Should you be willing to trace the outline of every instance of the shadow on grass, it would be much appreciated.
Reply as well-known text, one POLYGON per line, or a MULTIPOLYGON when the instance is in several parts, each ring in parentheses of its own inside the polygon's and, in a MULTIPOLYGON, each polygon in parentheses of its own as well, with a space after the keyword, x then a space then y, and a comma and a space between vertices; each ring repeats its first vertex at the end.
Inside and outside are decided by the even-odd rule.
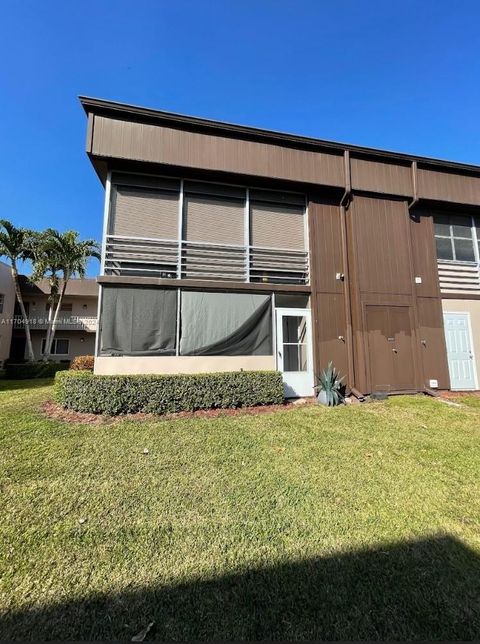
POLYGON ((0 380, 0 391, 7 391, 18 390, 22 389, 27 390, 40 388, 54 384, 54 377, 50 377, 48 378, 25 379, 13 380, 3 378, 0 380))
POLYGON ((458 541, 449 537, 439 537, 380 548, 256 569, 208 580, 199 580, 179 585, 130 589, 120 594, 100 595, 47 607, 9 614, 0 620, 0 638, 5 639, 128 640, 153 620, 156 624, 146 639, 164 640, 223 639, 233 640, 302 639, 352 640, 357 639, 423 639, 470 640, 480 637, 480 558, 458 541))

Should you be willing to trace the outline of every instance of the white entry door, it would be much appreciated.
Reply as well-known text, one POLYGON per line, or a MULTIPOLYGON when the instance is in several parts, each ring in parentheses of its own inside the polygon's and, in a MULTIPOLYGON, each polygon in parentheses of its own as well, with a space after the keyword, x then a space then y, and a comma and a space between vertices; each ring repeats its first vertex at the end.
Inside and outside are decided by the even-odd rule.
POLYGON ((469 313, 452 313, 446 312, 444 315, 444 321, 451 389, 456 390, 474 390, 477 386, 476 380, 475 365, 469 316, 469 313))
POLYGON ((277 366, 283 374, 285 397, 313 396, 313 362, 311 332, 311 312, 307 309, 285 308, 276 308, 277 366))

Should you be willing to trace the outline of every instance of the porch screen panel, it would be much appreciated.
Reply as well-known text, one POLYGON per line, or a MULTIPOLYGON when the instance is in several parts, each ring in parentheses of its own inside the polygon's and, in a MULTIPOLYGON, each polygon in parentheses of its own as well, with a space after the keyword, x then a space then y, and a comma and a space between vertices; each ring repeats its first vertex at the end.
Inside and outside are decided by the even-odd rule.
POLYGON ((305 210, 303 206, 294 205, 253 202, 250 207, 250 225, 251 245, 258 247, 269 247, 305 251, 305 210))
POLYGON ((272 355, 272 319, 270 295, 225 293, 182 292, 181 309, 181 332, 180 355, 272 355))
POLYGON ((101 333, 101 354, 136 356, 148 356, 175 355, 177 290, 130 287, 103 287, 102 298, 101 333))
POLYGON ((184 203, 185 210, 184 225, 184 240, 191 242, 199 242, 231 245, 244 245, 244 201, 239 199, 233 199, 225 197, 218 197, 199 195, 186 195, 184 203))
POLYGON ((124 236, 139 237, 174 240, 178 239, 178 193, 138 187, 117 186, 114 192, 111 234, 124 236))

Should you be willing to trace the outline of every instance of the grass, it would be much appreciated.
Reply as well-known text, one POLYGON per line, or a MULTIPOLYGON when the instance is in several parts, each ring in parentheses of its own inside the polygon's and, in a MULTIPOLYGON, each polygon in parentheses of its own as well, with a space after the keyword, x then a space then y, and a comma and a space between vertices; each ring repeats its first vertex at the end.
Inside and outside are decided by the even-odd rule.
POLYGON ((105 425, 68 424, 43 417, 40 404, 52 394, 50 381, 1 382, 0 388, 0 462, 1 482, 0 563, 0 639, 128 639, 155 621, 147 639, 475 639, 480 637, 480 409, 473 406, 451 407, 425 397, 396 397, 382 403, 328 409, 312 406, 265 415, 148 422, 127 420, 105 425))

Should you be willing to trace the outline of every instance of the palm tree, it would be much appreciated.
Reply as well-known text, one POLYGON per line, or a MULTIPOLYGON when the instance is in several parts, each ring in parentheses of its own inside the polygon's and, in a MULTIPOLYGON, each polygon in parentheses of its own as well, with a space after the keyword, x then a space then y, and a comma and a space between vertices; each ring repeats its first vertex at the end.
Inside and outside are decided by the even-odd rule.
POLYGON ((14 284, 16 296, 24 322, 24 326, 28 356, 30 361, 35 360, 31 338, 29 319, 27 315, 20 287, 18 275, 17 262, 23 260, 32 259, 33 255, 34 241, 34 237, 31 231, 21 228, 16 228, 12 223, 7 220, 2 219, 0 222, 0 256, 4 256, 10 260, 12 277, 14 284))
POLYGON ((90 257, 100 259, 100 251, 99 244, 93 239, 79 240, 79 233, 71 230, 62 233, 53 229, 47 229, 42 235, 42 241, 35 262, 35 276, 48 274, 51 289, 50 298, 50 309, 44 355, 44 359, 48 359, 51 353, 51 348, 55 334, 58 316, 60 311, 67 285, 70 279, 76 275, 81 278, 85 278, 87 262, 90 257))

